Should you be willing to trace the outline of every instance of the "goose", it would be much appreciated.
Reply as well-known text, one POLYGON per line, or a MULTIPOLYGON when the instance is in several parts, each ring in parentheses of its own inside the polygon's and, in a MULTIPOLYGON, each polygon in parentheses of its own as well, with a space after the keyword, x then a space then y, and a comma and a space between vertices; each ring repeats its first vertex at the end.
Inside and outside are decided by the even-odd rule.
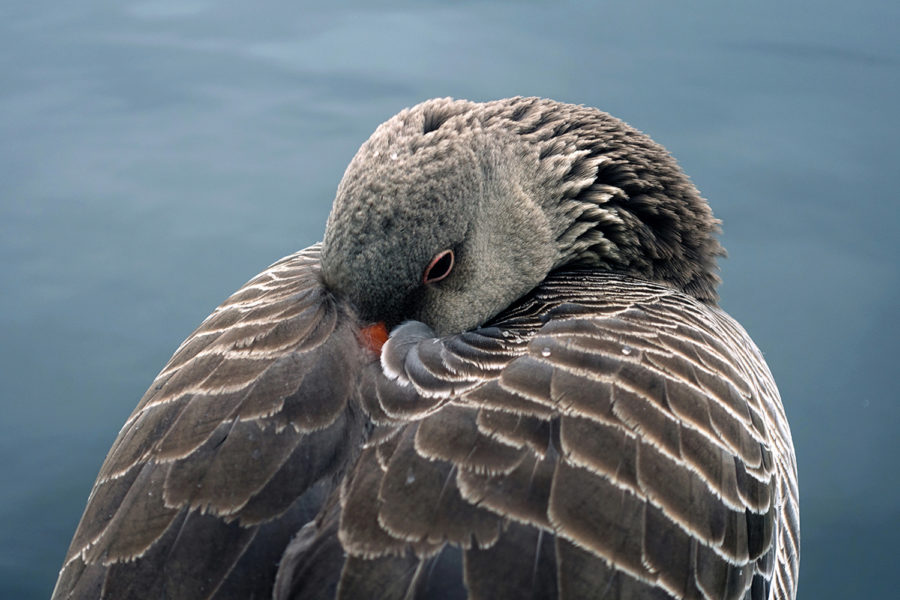
POLYGON ((125 423, 100 470, 59 575, 53 599, 439 598, 786 599, 796 596, 800 540, 796 458, 781 398, 763 356, 739 324, 717 306, 718 219, 668 152, 642 133, 596 108, 518 96, 486 103, 437 98, 404 110, 378 127, 355 155, 340 182, 322 242, 277 261, 229 297, 178 348, 125 423))

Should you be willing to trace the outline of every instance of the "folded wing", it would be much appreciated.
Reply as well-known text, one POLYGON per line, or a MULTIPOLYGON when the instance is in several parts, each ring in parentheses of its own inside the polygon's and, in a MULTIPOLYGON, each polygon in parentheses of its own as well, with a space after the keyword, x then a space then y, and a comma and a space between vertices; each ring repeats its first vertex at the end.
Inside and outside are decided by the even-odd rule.
POLYGON ((334 533, 350 556, 334 584, 340 597, 358 597, 358 580, 384 581, 383 597, 457 597, 484 598, 598 597, 616 598, 768 598, 772 587, 785 599, 796 575, 796 477, 792 447, 775 385, 752 341, 728 316, 669 288, 614 275, 554 274, 528 298, 484 329, 436 340, 421 324, 410 323, 395 331, 381 358, 391 382, 372 386, 366 410, 379 425, 344 488, 341 520, 334 533))
POLYGON ((797 574, 798 534, 796 472, 791 442, 777 390, 762 358, 742 329, 727 315, 669 288, 610 274, 557 273, 486 328, 438 339, 422 323, 409 322, 393 332, 378 363, 359 346, 356 317, 319 283, 317 246, 277 262, 227 300, 180 347, 123 427, 102 468, 60 574, 54 598, 466 598, 754 598, 788 598, 797 574))
POLYGON ((312 247, 275 263, 229 298, 184 342, 154 382, 120 432, 101 469, 57 583, 53 598, 245 598, 271 594, 278 562, 291 537, 316 514, 364 436, 362 418, 349 405, 362 359, 355 337, 355 319, 326 292, 319 281, 318 247, 312 247))

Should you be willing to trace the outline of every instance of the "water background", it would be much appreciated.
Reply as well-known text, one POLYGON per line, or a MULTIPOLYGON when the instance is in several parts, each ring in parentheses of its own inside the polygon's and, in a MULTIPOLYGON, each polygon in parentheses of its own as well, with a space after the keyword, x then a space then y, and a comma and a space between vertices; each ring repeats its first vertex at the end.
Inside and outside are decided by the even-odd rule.
POLYGON ((32 0, 0 3, 0 531, 0 599, 47 598, 99 466, 124 419, 180 341, 227 295, 275 259, 319 240, 337 183, 354 151, 379 123, 404 107, 435 95, 484 100, 516 95, 537 95, 600 107, 644 130, 672 151, 724 221, 723 306, 745 326, 766 354, 791 420, 800 468, 803 536, 800 599, 893 597, 900 522, 898 351, 900 199, 897 192, 900 89, 899 4, 895 1, 836 2, 678 2, 338 3, 85 0, 67 3, 32 0))

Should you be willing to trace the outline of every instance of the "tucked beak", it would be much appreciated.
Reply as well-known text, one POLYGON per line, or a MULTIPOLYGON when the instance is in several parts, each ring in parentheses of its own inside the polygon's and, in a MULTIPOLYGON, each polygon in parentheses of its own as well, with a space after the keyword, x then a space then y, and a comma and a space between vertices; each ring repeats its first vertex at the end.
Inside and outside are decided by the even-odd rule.
POLYGON ((380 356, 382 347, 389 337, 388 331, 384 322, 378 322, 362 328, 360 332, 360 340, 362 345, 370 350, 378 356, 380 356))

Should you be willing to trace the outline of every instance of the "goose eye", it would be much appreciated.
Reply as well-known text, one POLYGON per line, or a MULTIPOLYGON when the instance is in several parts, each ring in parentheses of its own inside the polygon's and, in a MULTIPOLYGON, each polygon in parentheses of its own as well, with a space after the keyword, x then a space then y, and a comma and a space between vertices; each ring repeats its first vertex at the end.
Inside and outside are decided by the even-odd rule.
POLYGON ((434 283, 443 279, 449 275, 454 265, 454 255, 453 251, 448 249, 440 252, 433 258, 425 270, 423 278, 423 282, 426 284, 434 283))

